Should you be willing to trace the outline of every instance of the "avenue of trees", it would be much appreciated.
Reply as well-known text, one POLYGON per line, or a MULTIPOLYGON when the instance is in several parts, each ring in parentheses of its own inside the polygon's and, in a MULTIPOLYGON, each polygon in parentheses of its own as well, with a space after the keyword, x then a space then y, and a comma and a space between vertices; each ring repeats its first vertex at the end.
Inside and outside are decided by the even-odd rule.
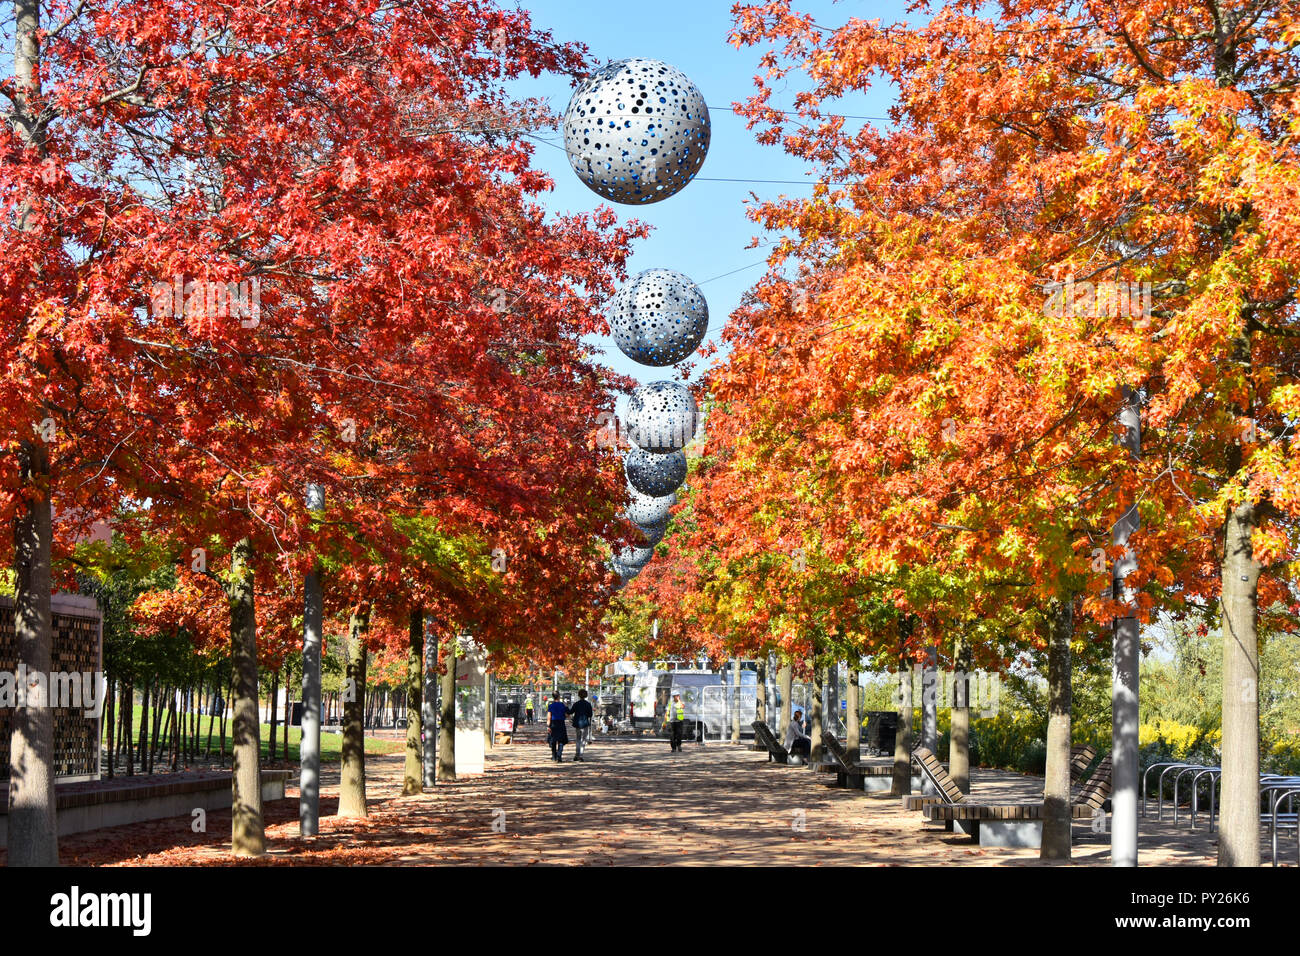
MULTIPOLYGON (((728 350, 700 386, 709 431, 656 559, 615 597, 606 557, 629 539, 621 461, 598 431, 625 381, 586 346, 644 228, 611 212, 549 215, 525 133, 553 121, 542 104, 511 99, 506 84, 526 74, 586 75, 591 58, 489 0, 227 2, 8 0, 14 70, 0 81, 0 341, 7 355, 0 382, 0 563, 11 566, 19 663, 49 672, 52 589, 96 592, 106 610, 106 661, 127 697, 170 667, 174 687, 226 686, 232 702, 233 852, 262 854, 257 688, 303 649, 303 579, 318 574, 341 677, 359 687, 344 716, 342 815, 365 815, 363 694, 376 659, 403 674, 409 721, 405 792, 421 790, 420 723, 426 640, 437 640, 448 735, 458 636, 469 635, 502 674, 610 659, 633 647, 721 659, 779 657, 785 687, 796 670, 824 687, 830 661, 866 659, 883 672, 931 660, 964 672, 1032 662, 1047 675, 1044 857, 1069 858, 1069 752, 1074 678, 1108 671, 1113 619, 1174 620, 1188 640, 1221 637, 1213 659, 1224 771, 1220 863, 1257 865, 1261 646, 1295 629, 1300 466, 1291 439, 1300 404, 1300 155, 1300 22, 1277 0, 1031 0, 934 4, 923 27, 854 19, 830 29, 783 0, 737 4, 731 43, 760 52, 756 92, 739 108, 762 143, 809 163, 819 179, 811 192, 748 206, 775 251, 723 333, 728 350), (838 114, 841 98, 878 86, 897 91, 889 125, 838 114), (1134 507, 1140 520, 1126 547, 1114 529, 1134 507), (793 113, 773 96, 797 88, 793 113), (1133 565, 1117 594, 1115 565, 1133 565)), ((57 863, 50 710, 33 705, 14 711, 8 861, 18 866, 57 863)), ((952 709, 951 772, 968 787, 970 707, 952 709)), ((904 700, 894 786, 907 788, 912 705, 904 700)))

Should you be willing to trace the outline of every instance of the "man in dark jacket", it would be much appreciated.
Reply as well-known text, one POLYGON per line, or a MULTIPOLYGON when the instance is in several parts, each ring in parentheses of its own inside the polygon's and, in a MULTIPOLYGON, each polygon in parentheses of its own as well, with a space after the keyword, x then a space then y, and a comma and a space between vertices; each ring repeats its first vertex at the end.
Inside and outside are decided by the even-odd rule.
POLYGON ((586 689, 578 691, 579 699, 570 710, 575 731, 575 752, 574 761, 585 761, 583 755, 585 746, 588 741, 594 712, 591 704, 587 699, 588 693, 586 689))

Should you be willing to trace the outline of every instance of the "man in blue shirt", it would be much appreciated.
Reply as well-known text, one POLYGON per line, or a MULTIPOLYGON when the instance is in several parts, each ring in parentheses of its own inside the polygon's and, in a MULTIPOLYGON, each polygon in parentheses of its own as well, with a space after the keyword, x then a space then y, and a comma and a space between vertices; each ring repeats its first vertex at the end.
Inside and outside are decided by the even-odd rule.
POLYGON ((568 742, 567 732, 565 722, 568 715, 568 710, 560 698, 558 690, 553 693, 553 698, 547 709, 548 742, 551 747, 553 758, 556 762, 562 762, 563 748, 568 742))

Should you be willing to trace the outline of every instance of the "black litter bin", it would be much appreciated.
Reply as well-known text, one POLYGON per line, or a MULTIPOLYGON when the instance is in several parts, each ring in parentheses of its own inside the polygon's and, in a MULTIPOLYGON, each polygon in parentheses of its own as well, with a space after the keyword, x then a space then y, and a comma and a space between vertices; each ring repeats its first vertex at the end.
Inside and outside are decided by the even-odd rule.
POLYGON ((867 715, 867 727, 866 744, 871 753, 877 756, 891 756, 895 750, 899 716, 897 712, 887 711, 869 711, 867 715))

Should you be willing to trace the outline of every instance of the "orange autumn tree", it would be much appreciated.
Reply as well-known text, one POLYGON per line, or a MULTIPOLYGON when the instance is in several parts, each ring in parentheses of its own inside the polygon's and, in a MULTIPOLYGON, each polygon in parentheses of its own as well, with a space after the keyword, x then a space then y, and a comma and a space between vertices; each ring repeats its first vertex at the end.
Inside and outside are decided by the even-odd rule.
MULTIPOLYGON (((760 641, 769 628, 797 658, 810 653, 814 638, 823 649, 852 660, 864 655, 898 662, 905 671, 925 657, 927 646, 952 639, 951 657, 964 667, 1006 667, 1016 650, 1037 639, 1011 619, 1024 604, 1026 586, 999 567, 974 580, 967 566, 970 555, 955 551, 950 540, 931 547, 899 522, 912 516, 912 503, 889 509, 889 522, 864 523, 848 504, 843 485, 860 474, 850 467, 839 471, 826 468, 826 443, 843 424, 822 401, 825 378, 817 343, 829 337, 807 330, 807 317, 791 307, 791 291, 785 280, 775 276, 758 286, 749 308, 737 311, 727 332, 734 344, 729 363, 712 378, 721 399, 710 422, 708 468, 697 469, 692 479, 690 534, 680 527, 683 509, 664 543, 668 561, 650 566, 629 590, 651 590, 670 618, 680 609, 713 622, 704 632, 728 633, 733 645, 743 642, 746 627, 756 627, 760 641), (980 613, 1005 623, 996 642, 968 648, 960 622, 980 613)), ((913 444, 890 445, 888 431, 878 440, 887 457, 871 463, 875 473, 899 472, 880 493, 889 502, 909 480, 923 489, 929 482, 913 444), (909 453, 914 457, 909 470, 900 464, 909 453)), ((873 423, 887 427, 914 413, 902 398, 873 423)), ((905 721, 900 745, 906 754, 909 727, 905 721)), ((941 461, 934 466, 941 479, 949 468, 941 461)))
MULTIPOLYGON (((948 4, 921 28, 856 21, 825 31, 783 1, 738 10, 735 42, 771 44, 759 93, 745 107, 766 139, 820 165, 847 188, 822 187, 812 203, 770 203, 760 214, 771 226, 792 230, 791 254, 829 241, 844 252, 844 276, 824 301, 865 335, 822 364, 828 393, 849 381, 845 403, 869 425, 831 450, 830 465, 846 472, 845 493, 856 504, 911 512, 899 525, 924 543, 941 522, 983 561, 1046 572, 1043 596, 1059 590, 1061 566, 1077 585, 1090 577, 1084 559, 1128 502, 1137 501, 1142 527, 1136 536, 1138 612, 1182 600, 1222 616, 1225 649, 1223 864, 1257 863, 1257 604, 1269 610, 1285 597, 1295 550, 1296 466, 1288 434, 1295 409, 1296 190, 1297 25, 1275 5, 1123 1, 1114 3, 1015 2, 991 15, 979 4, 948 4), (885 80, 900 90, 892 130, 851 129, 832 113, 834 98, 885 80), (1125 383, 1145 395, 1142 459, 1128 463, 1103 440, 1125 383), (812 81, 792 120, 768 107, 770 87, 794 69, 812 81), (893 485, 877 480, 870 448, 906 449, 893 485), (946 463, 927 488, 909 476, 914 458, 946 463), (912 398, 881 411, 902 382, 912 398), (884 368, 882 354, 911 368, 884 368), (940 453, 939 433, 956 447, 940 453)), ((1082 607, 1103 620, 1119 608, 1089 595, 1082 607)))
MULTIPOLYGON (((613 522, 612 469, 585 446, 589 422, 610 400, 580 338, 603 327, 597 308, 620 274, 634 226, 618 226, 608 209, 589 216, 546 217, 533 197, 551 186, 516 133, 536 105, 511 103, 504 83, 525 73, 582 71, 585 54, 533 29, 527 14, 478 0, 423 0, 401 4, 188 4, 143 0, 105 15, 82 4, 17 1, 16 76, 5 79, 0 200, 6 210, 0 336, 13 353, 0 394, 6 455, 0 468, 0 519, 11 525, 23 626, 19 651, 34 670, 48 671, 50 568, 79 528, 49 529, 50 500, 82 525, 145 501, 137 531, 162 539, 187 566, 195 549, 206 551, 206 592, 224 614, 237 661, 234 850, 255 855, 264 849, 256 773, 256 599, 287 577, 290 593, 317 553, 397 555, 404 545, 394 517, 415 512, 537 556, 537 567, 513 600, 514 621, 564 619, 582 600, 562 585, 569 571, 579 587, 604 582, 592 536, 613 522), (316 522, 302 503, 308 481, 325 487, 329 517, 316 522)), ((35 709, 16 722, 12 862, 57 861, 49 720, 35 709)), ((338 562, 347 584, 381 591, 405 581, 400 561, 338 562)))

